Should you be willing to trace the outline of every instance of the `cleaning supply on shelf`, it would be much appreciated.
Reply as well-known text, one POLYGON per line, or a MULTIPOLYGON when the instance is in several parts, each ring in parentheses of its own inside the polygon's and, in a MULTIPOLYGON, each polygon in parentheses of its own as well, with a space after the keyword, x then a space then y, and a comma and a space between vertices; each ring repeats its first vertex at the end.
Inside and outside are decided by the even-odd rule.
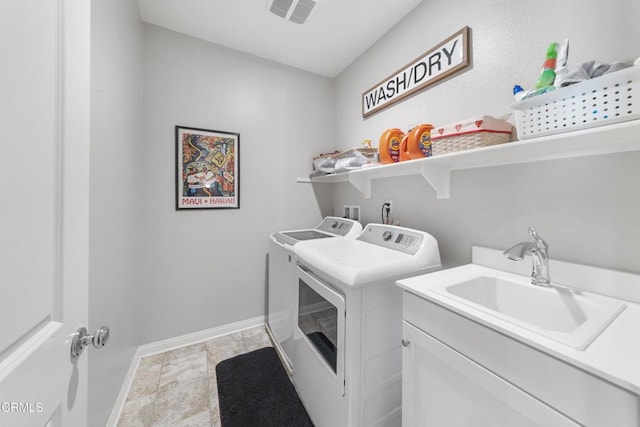
POLYGON ((564 39, 559 45, 557 49, 557 55, 555 71, 554 87, 561 87, 561 83, 566 77, 569 73, 569 70, 566 65, 567 64, 569 48, 569 39, 564 39))
POLYGON ((404 137, 404 132, 397 128, 391 128, 384 131, 380 138, 378 150, 379 150, 379 162, 383 164, 394 163, 400 161, 400 150, 401 142, 404 137))
POLYGON ((416 126, 407 133, 403 139, 401 144, 400 161, 429 157, 432 155, 431 140, 431 135, 430 133, 434 126, 430 124, 422 124, 417 126, 416 126))
POLYGON ((557 48, 558 44, 554 42, 550 44, 547 50, 546 54, 546 58, 543 64, 542 72, 536 83, 535 88, 538 89, 553 85, 556 77, 555 71, 557 59, 557 48))
POLYGON ((521 101, 526 95, 527 94, 521 86, 516 84, 513 88, 513 94, 516 101, 521 101))
POLYGON ((552 91, 556 89, 556 87, 554 86, 548 86, 541 88, 526 92, 526 95, 521 99, 524 100, 529 99, 533 97, 547 93, 552 91))

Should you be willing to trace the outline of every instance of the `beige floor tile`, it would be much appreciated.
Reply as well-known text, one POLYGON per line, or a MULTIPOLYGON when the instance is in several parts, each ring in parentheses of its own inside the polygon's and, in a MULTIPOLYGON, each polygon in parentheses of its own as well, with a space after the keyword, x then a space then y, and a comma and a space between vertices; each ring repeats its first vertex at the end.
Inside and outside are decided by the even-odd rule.
POLYGON ((172 360, 178 359, 187 356, 205 351, 207 351, 206 344, 203 342, 169 351, 165 353, 165 362, 172 360))
POLYGON ((219 408, 215 407, 217 408, 211 408, 211 423, 212 427, 221 427, 221 420, 220 415, 219 408))
POLYGON ((240 354, 246 353, 247 349, 244 343, 241 332, 235 333, 211 340, 206 342, 209 355, 210 367, 212 362, 214 366, 221 361, 222 361, 240 354))
POLYGON ((201 413, 209 410, 208 378, 205 376, 196 379, 172 382, 160 387, 157 396, 154 409, 153 426, 162 426, 173 425, 178 422, 186 420, 201 413))
POLYGON ((162 365, 158 364, 140 368, 137 370, 127 397, 127 401, 140 399, 142 397, 148 395, 153 394, 157 391, 162 367, 162 365))
POLYGON ((217 419, 219 423, 220 415, 218 395, 218 389, 215 374, 214 375, 209 377, 209 395, 211 414, 212 423, 217 419))
POLYGON ((166 385, 175 381, 180 382, 197 378, 202 377, 207 375, 207 351, 200 351, 202 352, 192 354, 171 360, 165 360, 160 377, 159 386, 161 388, 166 385))
POLYGON ((179 421, 175 423, 171 424, 171 427, 208 427, 212 426, 210 410, 206 410, 201 412, 186 419, 179 421))
POLYGON ((130 400, 125 403, 117 425, 119 427, 146 427, 150 426, 153 415, 156 395, 154 394, 144 396, 136 400, 130 400))
POLYGON ((248 352, 256 350, 261 348, 273 346, 264 326, 260 326, 254 328, 248 329, 241 332, 243 340, 248 352))
POLYGON ((272 345, 264 325, 245 330, 205 342, 142 358, 140 362, 126 402, 118 423, 118 427, 139 427, 155 426, 196 427, 221 426, 216 373, 215 366, 223 360, 261 348, 272 345))
POLYGON ((159 364, 161 365, 164 361, 165 353, 161 353, 153 355, 144 357, 141 358, 138 368, 142 368, 151 366, 159 364))

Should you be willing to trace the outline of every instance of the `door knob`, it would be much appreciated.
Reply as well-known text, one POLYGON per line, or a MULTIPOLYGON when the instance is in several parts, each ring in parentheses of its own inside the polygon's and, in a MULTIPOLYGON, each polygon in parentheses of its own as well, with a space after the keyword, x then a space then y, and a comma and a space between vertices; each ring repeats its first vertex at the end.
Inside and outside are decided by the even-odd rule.
POLYGON ((95 348, 99 349, 106 345, 110 335, 110 331, 108 327, 102 326, 91 335, 89 335, 85 327, 81 327, 77 329, 72 338, 71 349, 71 354, 72 358, 76 358, 80 356, 86 347, 90 344, 95 348))

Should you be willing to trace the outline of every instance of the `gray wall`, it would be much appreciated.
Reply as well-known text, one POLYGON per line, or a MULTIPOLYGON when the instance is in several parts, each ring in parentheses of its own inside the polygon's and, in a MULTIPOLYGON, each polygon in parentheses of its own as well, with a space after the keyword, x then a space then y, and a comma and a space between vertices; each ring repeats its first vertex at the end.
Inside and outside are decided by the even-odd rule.
POLYGON ((309 226, 320 220, 320 212, 310 184, 296 184, 296 177, 308 176, 312 156, 332 146, 333 120, 333 80, 300 71, 150 25, 144 25, 144 63, 143 130, 138 145, 141 151, 138 163, 140 178, 134 184, 141 216, 140 253, 143 276, 144 296, 141 302, 143 343, 151 342, 255 317, 265 315, 265 257, 268 250, 267 235, 278 229, 309 226), (175 211, 175 152, 174 129, 176 125, 235 132, 240 132, 240 209, 189 211, 175 211))
MULTIPOLYGON (((432 0, 424 2, 338 77, 336 81, 336 137, 339 147, 345 148, 362 139, 377 140, 384 129, 391 127, 407 128, 412 124, 424 122, 440 125, 481 114, 500 116, 510 111, 512 86, 517 83, 530 88, 536 82, 548 42, 570 38, 570 64, 596 59, 607 61, 637 58, 640 53, 640 29, 633 18, 640 15, 640 3, 621 0, 604 3, 597 0, 556 2, 545 0, 539 2, 432 0), (472 29, 472 68, 365 120, 361 116, 361 94, 370 87, 466 25, 472 29)), ((343 204, 361 204, 364 222, 379 221, 381 204, 388 198, 394 201, 395 216, 403 225, 429 231, 439 240, 444 266, 453 266, 469 262, 471 244, 502 248, 529 238, 525 229, 533 224, 550 245, 550 257, 640 273, 640 259, 635 248, 640 238, 640 202, 636 196, 640 180, 640 152, 630 154, 612 155, 453 172, 450 200, 437 200, 434 192, 421 177, 405 177, 373 181, 371 200, 366 200, 347 184, 335 184, 331 202, 322 205, 323 212, 341 211, 343 204)))
POLYGON ((105 426, 141 338, 137 300, 140 283, 138 256, 139 193, 135 185, 139 177, 139 132, 141 97, 142 49, 142 31, 136 0, 93 0, 92 5, 91 68, 91 117, 90 247, 89 328, 91 332, 105 324, 111 328, 112 338, 107 347, 99 351, 90 349, 86 352, 89 358, 89 421, 92 426, 105 426))

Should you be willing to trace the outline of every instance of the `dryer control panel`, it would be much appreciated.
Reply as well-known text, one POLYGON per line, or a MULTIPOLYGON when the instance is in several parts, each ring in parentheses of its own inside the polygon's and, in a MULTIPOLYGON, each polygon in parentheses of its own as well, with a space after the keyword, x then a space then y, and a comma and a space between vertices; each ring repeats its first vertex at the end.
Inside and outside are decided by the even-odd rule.
POLYGON ((417 230, 413 230, 401 227, 379 224, 368 224, 357 239, 362 241, 413 255, 420 249, 424 239, 424 233, 417 230))

